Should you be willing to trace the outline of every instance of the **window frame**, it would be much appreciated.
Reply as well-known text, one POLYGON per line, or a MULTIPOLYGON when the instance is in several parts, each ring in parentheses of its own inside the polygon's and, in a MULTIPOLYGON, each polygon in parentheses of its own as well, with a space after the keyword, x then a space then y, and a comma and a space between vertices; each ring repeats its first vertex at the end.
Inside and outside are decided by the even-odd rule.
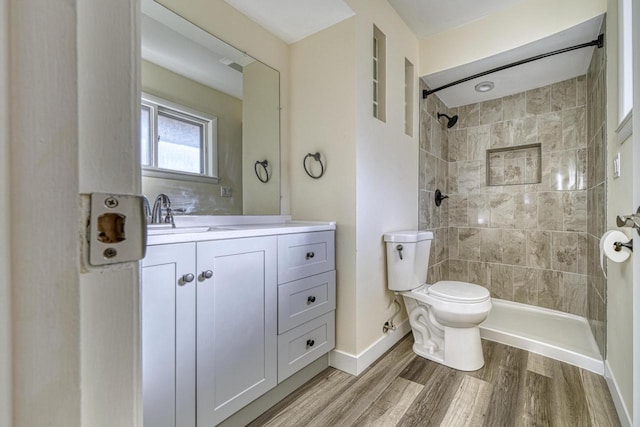
MULTIPOLYGON (((217 117, 193 109, 159 97, 142 92, 139 112, 144 108, 149 109, 149 157, 152 165, 145 165, 140 162, 143 176, 177 180, 211 183, 217 184, 219 182, 217 156, 217 117), (202 126, 202 140, 200 161, 202 173, 194 173, 162 168, 158 167, 158 114, 160 114, 202 126)), ((139 143, 142 150, 142 138, 140 134, 139 143)))

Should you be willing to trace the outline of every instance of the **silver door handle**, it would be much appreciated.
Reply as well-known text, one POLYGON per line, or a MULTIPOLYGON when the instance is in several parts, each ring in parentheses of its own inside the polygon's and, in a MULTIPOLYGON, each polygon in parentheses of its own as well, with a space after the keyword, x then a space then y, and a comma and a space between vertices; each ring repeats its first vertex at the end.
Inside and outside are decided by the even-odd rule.
POLYGON ((635 214, 627 215, 618 215, 616 221, 617 227, 630 227, 636 229, 640 236, 640 206, 635 214))

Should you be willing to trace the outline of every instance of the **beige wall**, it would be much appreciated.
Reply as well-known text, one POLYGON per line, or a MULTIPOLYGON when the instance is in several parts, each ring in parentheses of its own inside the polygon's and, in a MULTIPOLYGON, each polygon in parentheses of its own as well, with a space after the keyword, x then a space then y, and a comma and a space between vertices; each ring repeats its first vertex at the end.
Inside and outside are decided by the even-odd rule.
MULTIPOLYGON (((618 122, 618 15, 617 0, 609 0, 606 23, 607 31, 606 43, 607 47, 607 133, 607 229, 618 229, 615 220, 617 215, 634 213, 636 208, 630 193, 633 186, 633 171, 635 167, 632 163, 633 155, 631 138, 622 144, 617 143, 616 129, 618 122), (612 160, 618 151, 621 156, 621 177, 614 179, 612 171, 612 160)), ((633 267, 631 261, 619 264, 608 262, 607 293, 607 360, 611 375, 618 387, 625 405, 631 416, 633 404, 633 348, 633 316, 632 307, 633 267)), ((631 237, 630 229, 620 229, 631 237)))
POLYGON ((358 354, 384 336, 381 328, 393 313, 394 307, 390 305, 393 295, 387 290, 386 273, 386 249, 381 236, 386 232, 417 228, 418 148, 417 112, 418 108, 418 96, 413 98, 414 129, 412 138, 405 134, 404 105, 405 57, 413 64, 418 64, 418 40, 386 0, 349 0, 349 4, 356 14, 356 164, 356 265, 357 301, 356 346, 358 354), (372 96, 372 33, 374 23, 386 36, 386 123, 373 118, 372 96))
POLYGON ((142 90, 147 93, 208 114, 217 117, 218 170, 219 184, 214 184, 166 179, 146 176, 142 177, 142 190, 152 204, 155 197, 160 193, 168 194, 174 207, 186 209, 186 213, 206 215, 242 214, 242 101, 236 98, 206 86, 147 61, 142 61, 142 90), (228 186, 232 188, 232 197, 220 197, 220 186, 228 186))
MULTIPOLYGON (((392 295, 386 288, 385 249, 382 238, 384 232, 417 228, 417 125, 413 130, 413 138, 404 134, 404 94, 405 58, 417 65, 417 40, 386 1, 348 1, 357 15, 292 45, 292 140, 296 141, 291 154, 292 174, 292 211, 295 218, 337 221, 337 268, 338 274, 337 349, 354 357, 383 337, 382 326, 393 313, 392 295), (386 123, 373 118, 371 65, 372 37, 374 23, 386 35, 387 51, 387 108, 386 123), (326 164, 326 175, 315 181, 305 175, 301 164, 305 154, 320 151, 326 164)), ((417 96, 413 101, 414 123, 417 123, 417 96)))
POLYGON ((289 46, 285 43, 223 1, 195 0, 187 2, 179 0, 159 0, 157 1, 222 40, 279 71, 280 75, 280 97, 281 101, 280 128, 281 135, 280 146, 281 190, 281 214, 290 214, 289 177, 289 121, 290 109, 288 104, 290 91, 289 86, 290 77, 289 70, 289 46))
POLYGON ((420 58, 419 75, 423 76, 488 57, 532 42, 569 28, 606 12, 606 0, 524 0, 508 8, 462 26, 420 39, 420 58))
MULTIPOLYGON (((280 213, 280 166, 278 161, 279 155, 280 130, 278 125, 280 112, 279 107, 280 98, 278 76, 272 69, 257 60, 243 68, 243 112, 242 135, 242 166, 243 188, 243 213, 249 215, 276 215, 280 213), (258 180, 255 171, 255 162, 266 160, 270 163, 267 168, 270 177, 268 182, 264 183, 258 180)), ((266 174, 261 176, 266 179, 266 174)))
POLYGON ((356 307, 356 212, 355 189, 356 157, 355 140, 356 136, 355 57, 355 18, 351 18, 291 45, 291 137, 294 142, 291 150, 292 214, 295 219, 336 221, 337 318, 336 333, 337 348, 348 353, 355 353, 356 327, 357 318, 356 307), (302 167, 302 160, 306 154, 320 152, 326 167, 325 176, 316 180, 307 176, 302 167))

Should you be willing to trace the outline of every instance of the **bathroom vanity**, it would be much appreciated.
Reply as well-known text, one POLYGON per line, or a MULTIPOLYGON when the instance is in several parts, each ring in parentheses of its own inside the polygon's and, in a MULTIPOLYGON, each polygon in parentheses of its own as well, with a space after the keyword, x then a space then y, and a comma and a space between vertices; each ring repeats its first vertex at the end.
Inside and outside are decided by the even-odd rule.
POLYGON ((142 263, 141 311, 142 315, 143 417, 145 426, 214 426, 333 348, 335 343, 335 223, 293 222, 287 217, 176 217, 176 228, 161 227, 149 230, 147 254, 142 263))

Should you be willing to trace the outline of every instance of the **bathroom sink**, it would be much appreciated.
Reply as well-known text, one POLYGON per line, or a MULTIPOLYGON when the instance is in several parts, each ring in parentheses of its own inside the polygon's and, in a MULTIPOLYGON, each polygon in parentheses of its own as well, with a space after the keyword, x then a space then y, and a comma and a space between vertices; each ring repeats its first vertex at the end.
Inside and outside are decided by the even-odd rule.
POLYGON ((205 226, 199 226, 177 227, 173 228, 170 224, 152 224, 147 226, 147 235, 179 234, 190 233, 199 233, 209 231, 211 230, 211 227, 205 226))

